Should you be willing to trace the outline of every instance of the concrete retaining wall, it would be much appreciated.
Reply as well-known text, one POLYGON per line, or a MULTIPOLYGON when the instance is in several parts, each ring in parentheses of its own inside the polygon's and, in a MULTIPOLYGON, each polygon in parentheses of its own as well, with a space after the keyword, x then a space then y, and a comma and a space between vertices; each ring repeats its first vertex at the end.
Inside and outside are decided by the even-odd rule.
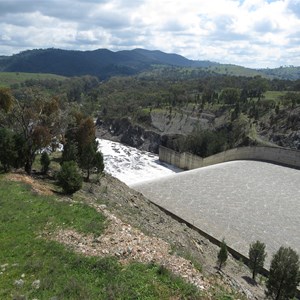
POLYGON ((200 157, 186 152, 180 153, 166 147, 160 146, 159 151, 159 158, 160 160, 176 166, 183 169, 188 170, 199 168, 215 164, 236 160, 253 160, 269 162, 299 169, 300 169, 300 151, 287 149, 283 148, 263 147, 244 147, 231 149, 205 158, 200 157))

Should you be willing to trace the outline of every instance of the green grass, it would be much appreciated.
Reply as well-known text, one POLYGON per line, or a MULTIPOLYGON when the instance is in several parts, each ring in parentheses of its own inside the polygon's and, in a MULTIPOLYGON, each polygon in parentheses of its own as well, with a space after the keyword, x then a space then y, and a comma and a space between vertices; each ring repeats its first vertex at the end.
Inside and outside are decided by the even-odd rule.
POLYGON ((236 65, 229 65, 223 64, 225 65, 220 65, 208 67, 207 69, 214 72, 219 73, 217 74, 228 75, 240 76, 253 77, 259 75, 260 75, 263 77, 267 77, 266 75, 256 70, 236 65))
POLYGON ((171 297, 183 299, 201 299, 199 292, 193 287, 163 268, 154 264, 133 263, 123 267, 114 257, 101 258, 97 257, 85 257, 73 252, 62 244, 44 239, 40 235, 43 230, 53 231, 58 228, 73 228, 79 232, 88 233, 99 235, 105 227, 106 222, 104 217, 93 209, 84 204, 71 203, 64 201, 58 201, 57 196, 42 196, 32 193, 29 186, 19 183, 7 181, 4 176, 0 176, 0 299, 49 299, 56 297, 55 299, 167 299, 171 297), (36 280, 40 280, 40 286, 37 290, 31 284, 36 280), (14 283, 21 278, 24 282, 22 286, 18 286, 14 283))
POLYGON ((62 80, 66 79, 66 77, 53 74, 36 73, 32 73, 12 72, 0 72, 0 87, 9 87, 12 85, 21 83, 31 79, 38 80, 51 79, 62 80))
POLYGON ((267 99, 273 100, 277 103, 279 100, 280 102, 280 97, 281 97, 286 94, 286 92, 278 91, 268 91, 264 93, 264 98, 267 99))

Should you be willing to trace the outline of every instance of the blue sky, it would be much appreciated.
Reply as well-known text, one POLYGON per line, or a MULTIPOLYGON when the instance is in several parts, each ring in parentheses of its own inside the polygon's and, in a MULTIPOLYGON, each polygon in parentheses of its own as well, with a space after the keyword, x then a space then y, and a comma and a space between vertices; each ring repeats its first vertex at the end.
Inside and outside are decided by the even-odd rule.
POLYGON ((191 59, 216 61, 223 63, 231 63, 251 67, 278 67, 284 65, 291 65, 300 66, 300 0, 183 0, 51 0, 0 0, 0 55, 10 55, 27 49, 52 47, 65 49, 90 50, 101 48, 107 48, 113 51, 138 48, 157 49, 167 52, 181 54, 191 59))

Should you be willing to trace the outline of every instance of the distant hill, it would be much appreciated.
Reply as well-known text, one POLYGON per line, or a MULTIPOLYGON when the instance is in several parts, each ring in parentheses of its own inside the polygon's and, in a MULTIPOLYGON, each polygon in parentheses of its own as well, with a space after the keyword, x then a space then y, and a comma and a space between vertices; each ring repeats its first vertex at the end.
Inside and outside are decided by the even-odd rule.
POLYGON ((41 49, 29 50, 10 56, 0 56, 0 72, 7 72, 50 73, 65 76, 73 76, 92 75, 104 79, 117 75, 134 75, 144 71, 150 70, 155 65, 180 67, 189 68, 197 68, 204 72, 224 74, 240 76, 252 76, 259 75, 270 78, 289 79, 295 80, 300 78, 300 67, 289 67, 273 69, 266 69, 256 70, 234 65, 226 65, 208 61, 200 61, 190 60, 180 55, 167 53, 157 50, 153 51, 142 49, 126 50, 115 52, 105 49, 101 49, 90 51, 84 51, 64 50, 51 48, 49 49, 41 49))
POLYGON ((286 67, 282 67, 271 69, 265 69, 259 70, 262 72, 267 75, 275 77, 281 79, 285 79, 296 80, 300 79, 300 67, 290 66, 286 67))
POLYGON ((5 72, 21 72, 44 73, 51 73, 66 76, 70 76, 93 75, 103 79, 116 75, 133 75, 148 69, 153 65, 172 65, 182 67, 186 67, 211 66, 217 64, 207 61, 193 61, 176 54, 169 54, 159 51, 152 51, 141 49, 126 51, 113 52, 106 49, 100 49, 92 51, 74 51, 55 49, 40 49, 38 50, 28 50, 15 55, 4 57, 0 57, 0 71, 5 72))

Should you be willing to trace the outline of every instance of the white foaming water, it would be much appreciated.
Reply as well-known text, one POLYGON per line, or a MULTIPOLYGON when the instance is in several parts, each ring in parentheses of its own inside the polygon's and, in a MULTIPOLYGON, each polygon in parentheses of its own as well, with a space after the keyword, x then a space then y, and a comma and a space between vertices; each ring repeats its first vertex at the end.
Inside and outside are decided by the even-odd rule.
POLYGON ((142 151, 132 147, 124 145, 120 143, 102 139, 97 139, 99 144, 99 149, 102 153, 104 157, 105 171, 130 186, 141 182, 162 177, 176 173, 183 171, 180 169, 160 161, 158 155, 146 151, 142 151))

